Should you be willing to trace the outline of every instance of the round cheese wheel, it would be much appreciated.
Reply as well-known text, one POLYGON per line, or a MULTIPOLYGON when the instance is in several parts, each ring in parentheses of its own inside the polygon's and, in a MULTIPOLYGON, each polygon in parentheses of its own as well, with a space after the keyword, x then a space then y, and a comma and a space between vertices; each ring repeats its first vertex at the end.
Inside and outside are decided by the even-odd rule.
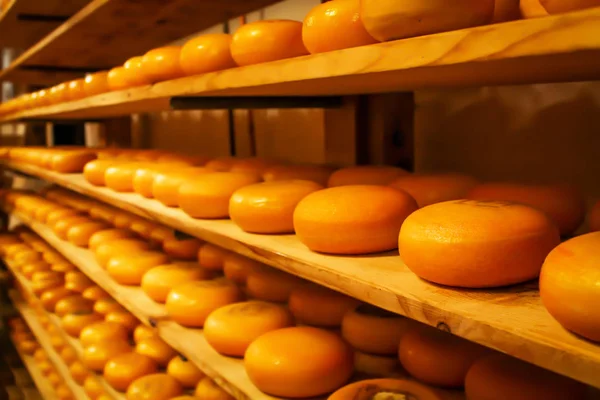
POLYGON ((117 210, 113 207, 102 205, 96 205, 89 209, 89 214, 92 218, 113 223, 117 210))
MULTIPOLYGON (((175 239, 175 233, 173 229, 165 226, 159 226, 150 231, 149 238, 152 243, 158 246, 162 246, 166 241, 173 240, 175 239)), ((196 258, 197 254, 193 257, 196 258)))
POLYGON ((409 175, 398 178, 390 184, 391 187, 405 191, 415 199, 420 208, 436 203, 452 200, 457 200, 465 198, 467 194, 477 183, 475 179, 467 176, 455 174, 441 174, 439 175, 409 175))
POLYGON ((287 20, 266 20, 245 24, 240 27, 233 36, 231 44, 231 54, 237 65, 243 66, 307 55, 308 52, 303 43, 302 38, 302 23, 297 21, 287 20))
POLYGON ((538 0, 543 8, 550 14, 556 14, 591 8, 600 6, 600 0, 538 0))
POLYGON ((234 223, 246 232, 267 234, 284 233, 294 233, 293 220, 293 213, 300 200, 309 194, 324 188, 315 182, 296 180, 289 181, 264 182, 243 187, 234 192, 230 199, 229 206, 229 214, 234 223))
POLYGON ((122 391, 126 391, 129 386, 132 382, 141 377, 158 372, 158 367, 155 361, 151 358, 145 355, 133 352, 121 354, 109 359, 104 367, 103 376, 107 383, 117 390, 122 391))
POLYGON ((246 288, 247 296, 261 300, 284 303, 288 301, 293 290, 305 283, 302 279, 295 276, 272 268, 264 267, 253 268, 247 275, 246 288))
POLYGON ((469 400, 503 400, 507 399, 516 400, 542 399, 547 400, 586 399, 586 386, 576 381, 502 354, 492 354, 475 361, 466 376, 465 387, 466 395, 469 400))
POLYGON ((230 49, 232 40, 232 36, 228 34, 205 34, 197 37, 186 42, 182 49, 180 57, 180 64, 182 69, 186 75, 191 75, 200 74, 232 68, 237 66, 231 55, 230 49))
POLYGON ((133 192, 133 178, 137 170, 147 164, 137 162, 132 163, 126 163, 120 164, 107 168, 105 174, 105 185, 112 190, 119 192, 133 192))
POLYGON ((561 242, 557 229, 546 215, 530 207, 514 203, 487 201, 459 200, 435 204, 418 210, 407 218, 402 227, 399 237, 399 251, 402 259, 408 268, 421 278, 440 284, 451 286, 477 288, 503 286, 523 282, 537 277, 547 254, 561 242))
POLYGON ((345 314, 356 307, 360 301, 321 286, 314 284, 307 284, 295 288, 291 293, 289 299, 289 307, 297 322, 308 325, 327 327, 339 327, 345 314))
POLYGON ((395 249, 400 228, 407 217, 418 208, 414 199, 404 192, 389 187, 362 185, 331 188, 312 193, 300 201, 294 212, 294 226, 298 239, 313 251, 336 254, 365 254, 395 249))
POLYGON ((84 348, 82 356, 82 360, 85 366, 92 370, 102 372, 108 360, 118 355, 128 353, 132 350, 128 341, 122 340, 112 340, 110 341, 106 341, 93 344, 84 348))
POLYGON ((333 168, 324 166, 308 165, 277 165, 266 169, 263 174, 263 178, 265 182, 295 180, 301 180, 314 182, 322 186, 327 186, 328 179, 334 170, 333 168))
POLYGON ((313 8, 306 16, 303 24, 302 37, 304 44, 310 53, 313 54, 372 44, 379 42, 367 32, 361 18, 360 11, 360 0, 337 0, 328 4, 323 3, 313 8))
POLYGON ((95 152, 89 151, 70 151, 66 152, 60 152, 52 157, 51 162, 51 169, 60 173, 81 173, 87 163, 93 160, 97 157, 95 152))
POLYGON ((352 349, 336 334, 326 330, 310 327, 290 327, 269 332, 262 335, 250 344, 245 354, 244 361, 246 371, 252 382, 262 391, 270 395, 284 398, 315 397, 334 391, 349 380, 353 371, 353 358, 352 349))
POLYGON ((156 164, 144 166, 137 169, 132 181, 133 188, 136 193, 148 198, 153 198, 153 185, 158 173, 163 172, 170 172, 182 170, 182 165, 177 165, 168 163, 170 164, 156 164))
POLYGON ((226 257, 230 252, 224 249, 214 245, 207 243, 200 245, 198 253, 198 261, 201 266, 206 269, 218 271, 223 269, 224 264, 226 257))
POLYGON ((144 251, 133 254, 122 254, 111 257, 106 267, 107 273, 117 282, 123 285, 141 285, 143 275, 154 267, 168 263, 169 259, 167 255, 161 252, 149 251, 144 251))
POLYGON ((344 400, 351 399, 362 400, 384 398, 389 397, 390 399, 399 398, 421 400, 444 400, 435 390, 417 382, 397 379, 371 379, 353 383, 343 387, 332 394, 327 400, 344 400))
POLYGON ((82 293, 83 298, 94 301, 110 297, 108 293, 98 286, 93 286, 86 288, 82 293))
POLYGON ((128 239, 134 237, 133 232, 123 229, 108 229, 104 230, 98 231, 91 235, 88 241, 88 246, 91 251, 95 251, 100 245, 116 240, 123 239, 128 239))
POLYGON ((195 389, 193 399, 220 400, 234 400, 235 398, 228 393, 214 382, 213 380, 208 377, 204 377, 198 384, 195 389))
POLYGON ((114 311, 122 311, 125 309, 117 302, 111 298, 104 298, 97 300, 94 304, 94 311, 102 315, 106 315, 114 311))
POLYGON ((79 337, 82 330, 87 326, 100 321, 103 319, 103 316, 92 311, 93 312, 80 312, 67 314, 63 316, 61 321, 61 325, 64 331, 69 335, 73 337, 79 337))
POLYGON ((598 267, 600 260, 600 232, 594 232, 575 237, 560 244, 549 253, 544 262, 539 281, 541 298, 544 305, 551 315, 556 319, 566 328, 591 340, 600 342, 600 311, 595 305, 600 298, 600 271, 598 267))
POLYGON ((136 343, 135 350, 138 354, 143 354, 153 359, 160 367, 165 368, 168 364, 177 354, 171 347, 160 338, 156 336, 144 339, 143 339, 136 343))
POLYGON ((354 350, 354 370, 359 373, 371 377, 385 377, 389 378, 397 376, 404 376, 401 371, 403 371, 398 358, 397 355, 391 356, 385 356, 369 354, 354 350))
POLYGON ((570 235, 581 225, 585 217, 585 203, 581 194, 576 190, 570 187, 564 186, 541 186, 495 183, 490 183, 476 186, 469 193, 467 198, 477 200, 492 200, 516 202, 530 206, 540 210, 547 214, 559 228, 561 235, 570 235))
POLYGON ((77 293, 82 293, 85 289, 94 285, 93 281, 89 278, 83 273, 79 271, 73 271, 65 273, 65 288, 77 293))
POLYGON ((154 330, 154 329, 148 326, 141 324, 134 329, 133 336, 135 344, 146 338, 153 337, 157 336, 157 334, 154 330))
POLYGON ((87 224, 95 222, 88 217, 82 216, 75 216, 73 217, 69 217, 57 222, 51 227, 54 233, 60 238, 67 241, 67 233, 71 228, 81 224, 87 224))
POLYGON ((28 279, 32 279, 31 278, 35 272, 51 271, 51 265, 45 261, 41 260, 37 261, 29 262, 21 268, 21 272, 23 276, 28 279))
POLYGON ((126 396, 127 400, 170 400, 183 394, 183 388, 177 380, 169 375, 164 373, 158 373, 154 374, 146 375, 134 381, 127 389, 126 396))
POLYGON ((418 2, 414 2, 407 0, 362 0, 360 13, 366 29, 373 37, 381 41, 395 40, 478 26, 490 23, 494 14, 495 0, 460 0, 451 4, 443 0, 430 0, 418 2))
POLYGON ((171 207, 177 207, 179 203, 179 188, 188 180, 194 180, 203 174, 207 173, 208 170, 204 168, 184 168, 180 170, 159 172, 155 175, 152 188, 152 193, 153 197, 165 205, 171 207))
POLYGON ((47 311, 54 312, 56 304, 61 300, 66 298, 73 294, 70 290, 62 286, 58 286, 44 291, 39 297, 40 298, 40 302, 47 311))
POLYGON ((69 313, 80 312, 89 312, 93 311, 93 302, 85 299, 79 295, 71 295, 56 302, 54 309, 54 313, 60 317, 64 316, 69 313))
POLYGON ((45 224, 52 228, 57 222, 65 219, 69 217, 78 216, 83 216, 82 212, 69 208, 65 207, 49 213, 45 224))
POLYGON ((100 321, 87 326, 80 331, 79 340, 84 348, 98 343, 114 341, 124 341, 128 340, 129 332, 124 326, 118 323, 114 322, 100 321))
POLYGON ((196 365, 182 356, 175 356, 168 362, 166 373, 173 377, 185 388, 195 388, 196 386, 205 375, 196 365))
POLYGON ((473 363, 490 351, 483 347, 448 333, 426 326, 417 326, 403 334, 399 346, 399 360, 407 372, 422 382, 443 387, 463 387, 467 372, 473 363))
POLYGON ((137 317, 125 310, 116 310, 108 313, 104 317, 106 322, 113 322, 118 323, 124 326, 130 332, 134 330, 140 323, 137 317))
POLYGON ((108 85, 111 91, 123 90, 128 88, 132 86, 132 84, 129 80, 129 73, 124 67, 120 66, 111 69, 108 73, 107 79, 108 81, 108 85))
POLYGON ((387 185, 402 176, 408 175, 409 173, 401 168, 389 166, 356 166, 339 169, 332 173, 329 179, 328 184, 329 187, 356 185, 387 185))
POLYGON ((239 288, 232 282, 225 279, 214 279, 216 280, 197 281, 184 283, 173 288, 169 293, 166 300, 166 308, 169 315, 172 320, 186 327, 202 327, 208 315, 213 311, 223 306, 243 300, 243 295, 239 288))
POLYGON ((130 230, 145 239, 149 239, 152 232, 156 229, 162 226, 157 223, 146 220, 142 218, 136 218, 132 220, 132 221, 129 227, 130 230))
POLYGON ((600 201, 598 201, 593 207, 590 213, 590 228, 591 232, 600 231, 600 201))
POLYGON ((220 354, 237 357, 243 357, 250 343, 263 334, 275 330, 293 326, 294 322, 293 316, 285 307, 268 302, 258 301, 248 301, 228 305, 218 308, 209 315, 205 321, 203 331, 207 341, 220 354))
POLYGON ((123 64, 123 66, 126 75, 126 79, 130 86, 139 86, 146 85, 152 82, 145 76, 143 68, 143 56, 137 56, 129 59, 123 64))
POLYGON ((83 89, 86 96, 92 96, 108 92, 110 88, 108 84, 108 71, 102 71, 95 73, 86 75, 83 86, 83 89))
POLYGON ((200 280, 205 280, 213 278, 213 272, 205 269, 193 262, 178 262, 171 264, 157 266, 147 271, 143 276, 141 282, 142 290, 152 299, 157 302, 161 303, 165 302, 168 294, 173 287, 183 283, 200 280))
POLYGON ((207 162, 205 166, 209 170, 217 172, 228 172, 231 168, 236 160, 235 158, 231 157, 219 157, 214 159, 207 162))
POLYGON ((167 46, 151 50, 144 55, 142 61, 142 67, 143 75, 151 82, 156 82, 178 78, 184 76, 184 73, 180 65, 181 46, 167 46))
POLYGON ((95 234, 110 229, 110 225, 106 223, 102 222, 87 222, 89 223, 78 224, 70 228, 67 232, 67 240, 77 246, 82 247, 88 247, 89 242, 91 237, 95 234))
POLYGON ((192 179, 186 179, 186 182, 179 188, 178 195, 178 199, 179 207, 186 213, 194 218, 216 219, 229 217, 229 202, 231 197, 235 191, 243 187, 259 182, 260 179, 258 175, 238 172, 215 172, 213 173, 206 173, 192 179))
POLYGON ((172 239, 167 239, 162 242, 162 248, 165 253, 169 256, 176 259, 188 260, 192 260, 196 259, 200 246, 204 243, 200 240, 195 238, 178 240, 174 238, 172 239))
POLYGON ((144 241, 132 239, 120 239, 111 241, 98 246, 95 252, 95 257, 101 267, 106 268, 109 261, 113 256, 121 254, 130 255, 139 253, 150 249, 150 245, 144 241))
POLYGON ((113 218, 112 222, 115 227, 119 229, 130 229, 134 222, 142 220, 141 218, 128 212, 123 212, 117 211, 113 218))
POLYGON ((391 355, 397 353, 399 343, 405 333, 416 325, 415 321, 381 309, 371 305, 365 304, 357 307, 349 311, 343 316, 342 325, 342 335, 347 342, 354 348, 363 352, 382 355, 391 355))

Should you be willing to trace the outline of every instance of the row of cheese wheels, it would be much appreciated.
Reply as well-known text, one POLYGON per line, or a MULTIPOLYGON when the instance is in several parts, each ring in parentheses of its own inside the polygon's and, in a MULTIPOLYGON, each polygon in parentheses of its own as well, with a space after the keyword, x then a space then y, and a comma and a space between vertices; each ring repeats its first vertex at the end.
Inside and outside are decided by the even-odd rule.
MULTIPOLYGON (((286 397, 304 397, 315 396, 333 390, 347 380, 352 368, 347 346, 342 345, 340 338, 320 329, 308 328, 287 328, 294 317, 303 324, 331 328, 341 327, 342 337, 356 349, 373 354, 371 358, 359 358, 365 363, 379 363, 371 369, 381 369, 380 365, 389 365, 385 358, 397 353, 403 366, 411 375, 428 384, 446 387, 462 387, 474 361, 487 354, 487 350, 458 338, 421 326, 407 319, 364 306, 356 307, 356 301, 326 289, 301 283, 297 278, 266 270, 264 266, 230 255, 212 246, 205 245, 198 249, 200 266, 213 270, 223 268, 226 276, 240 286, 247 294, 262 301, 239 302, 241 293, 233 289, 233 285, 211 284, 201 281, 180 285, 192 288, 194 293, 178 293, 186 303, 204 303, 193 309, 178 310, 179 314, 170 314, 174 320, 186 326, 203 327, 206 338, 215 349, 225 355, 244 356, 248 374, 259 388, 270 394, 286 397), (265 366, 263 358, 268 353, 281 369, 308 362, 297 351, 304 352, 306 348, 314 349, 311 361, 316 364, 313 371, 304 371, 302 377, 287 371, 276 371, 273 365, 265 366), (326 361, 331 364, 333 359, 337 369, 336 374, 320 368, 326 361), (265 303, 264 299, 274 302, 288 302, 289 311, 274 304, 265 303), (240 267, 254 269, 250 272, 240 273, 240 267), (285 377, 286 386, 282 389, 281 382, 285 377), (434 365, 447 365, 443 369, 434 365), (308 380, 312 386, 306 387, 308 380)), ((477 399, 487 392, 487 383, 480 385, 479 379, 486 379, 490 367, 495 380, 498 365, 510 366, 511 362, 499 358, 494 361, 486 361, 480 375, 474 372, 474 383, 466 387, 472 398, 477 399)), ((116 238, 105 244, 98 243, 99 238, 107 239, 118 232, 105 230, 90 235, 89 246, 95 248, 97 257, 102 246, 115 249, 121 246, 116 238)), ((584 387, 558 377, 559 387, 551 389, 558 398, 565 398, 563 388, 576 398, 584 387)), ((140 281, 143 289, 145 277, 161 270, 162 283, 174 287, 167 296, 167 305, 174 292, 178 292, 178 283, 168 277, 163 266, 150 267, 140 281)), ((145 251, 135 246, 128 245, 119 250, 131 253, 128 264, 142 258, 145 251)), ((542 378, 525 391, 529 394, 536 385, 553 376, 540 372, 542 378)), ((153 298, 152 291, 144 290, 154 301, 163 302, 164 298, 153 298)), ((180 279, 203 279, 188 274, 180 279)), ((106 257, 98 257, 101 264, 106 262, 106 257)))
POLYGON ((520 4, 524 15, 530 17, 591 7, 600 5, 600 0, 462 0, 457 4, 436 0, 421 1, 417 7, 411 1, 349 0, 335 0, 317 6, 306 16, 304 23, 290 20, 273 20, 254 22, 242 26, 233 34, 214 34, 202 35, 189 41, 183 46, 171 46, 154 49, 141 56, 131 58, 122 65, 107 71, 91 74, 84 79, 67 82, 23 96, 0 106, 0 114, 76 100, 86 97, 177 78, 266 62, 372 44, 382 41, 405 38, 464 28, 518 18, 520 4))
MULTIPOLYGON (((75 398, 71 390, 59 373, 52 361, 48 358, 36 339, 23 319, 19 317, 15 317, 8 321, 10 337, 15 344, 19 353, 26 355, 38 354, 41 356, 35 357, 35 364, 42 374, 44 379, 53 390, 55 397, 59 400, 74 400, 75 398)), ((111 400, 105 397, 100 400, 111 400)))

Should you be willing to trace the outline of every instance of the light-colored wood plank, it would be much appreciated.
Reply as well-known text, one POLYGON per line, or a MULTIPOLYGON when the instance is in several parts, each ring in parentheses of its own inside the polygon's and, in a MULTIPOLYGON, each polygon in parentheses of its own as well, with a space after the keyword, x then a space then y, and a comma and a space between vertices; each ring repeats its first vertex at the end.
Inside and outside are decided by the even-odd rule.
MULTIPOLYGON (((330 256, 311 252, 293 235, 258 235, 245 233, 229 220, 194 220, 178 209, 165 207, 155 200, 145 199, 136 194, 119 194, 108 189, 91 186, 80 174, 67 175, 51 172, 35 167, 5 162, 8 167, 46 180, 180 230, 228 249, 378 306, 428 324, 446 329, 457 335, 600 388, 600 346, 579 338, 565 330, 548 313, 543 306, 535 284, 518 285, 513 287, 484 291, 446 288, 433 285, 421 280, 404 265, 396 252, 360 257, 330 256)), ((35 230, 41 231, 38 223, 31 223, 35 230)))
POLYGON ((33 399, 57 400, 58 398, 54 390, 46 377, 45 378, 37 366, 32 356, 26 355, 20 352, 16 343, 12 342, 30 376, 37 390, 25 391, 26 388, 22 388, 27 398, 33 399))
MULTIPOLYGON (((520 84, 546 82, 596 80, 600 78, 600 7, 578 12, 480 27, 361 47, 233 69, 158 83, 154 85, 105 94, 82 100, 13 114, 9 118, 52 116, 69 118, 120 115, 146 111, 168 110, 168 97, 193 95, 204 96, 239 95, 255 96, 276 95, 322 95, 412 91, 423 88, 520 84)), ((28 56, 20 57, 21 62, 28 56)))

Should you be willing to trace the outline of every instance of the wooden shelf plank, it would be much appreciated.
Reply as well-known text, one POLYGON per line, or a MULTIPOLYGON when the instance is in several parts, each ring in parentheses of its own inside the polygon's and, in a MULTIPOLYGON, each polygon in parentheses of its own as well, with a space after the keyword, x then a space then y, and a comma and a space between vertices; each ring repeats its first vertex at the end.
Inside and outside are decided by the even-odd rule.
MULTIPOLYGON (((600 346, 573 335, 560 326, 543 307, 536 284, 528 284, 492 290, 471 290, 440 287, 421 280, 404 265, 396 252, 360 257, 322 255, 310 251, 293 235, 260 235, 245 233, 229 220, 194 220, 180 210, 166 207, 154 200, 145 199, 136 194, 124 194, 90 185, 80 174, 58 174, 37 167, 10 162, 3 162, 7 167, 48 181, 182 231, 254 259, 344 293, 364 301, 433 326, 448 330, 457 335, 600 388, 600 346)), ((34 230, 55 244, 48 229, 33 221, 28 221, 34 230)), ((77 249, 65 252, 76 258, 77 249)))
POLYGON ((92 0, 88 5, 66 22, 24 53, 7 68, 0 73, 0 80, 13 80, 13 74, 22 67, 33 66, 76 68, 95 70, 120 65, 129 58, 203 30, 226 20, 275 3, 281 0, 230 0, 218 2, 211 0, 152 0, 148 1, 126 0, 92 0))
MULTIPOLYGON (((468 29, 361 47, 233 69, 158 83, 153 85, 100 95, 77 101, 16 113, 4 119, 31 118, 49 116, 69 118, 89 118, 125 115, 135 112, 169 110, 168 98, 175 96, 192 96, 341 95, 361 93, 394 92, 436 88, 593 80, 600 79, 600 7, 583 11, 534 19, 517 21, 468 29)), ((68 63, 72 60, 68 57, 63 57, 68 63)))
POLYGON ((38 391, 26 391, 27 388, 22 388, 26 398, 30 399, 34 399, 57 400, 58 398, 54 390, 47 379, 38 368, 33 357, 28 355, 26 355, 19 351, 17 344, 13 340, 13 344, 19 356, 32 379, 38 391))

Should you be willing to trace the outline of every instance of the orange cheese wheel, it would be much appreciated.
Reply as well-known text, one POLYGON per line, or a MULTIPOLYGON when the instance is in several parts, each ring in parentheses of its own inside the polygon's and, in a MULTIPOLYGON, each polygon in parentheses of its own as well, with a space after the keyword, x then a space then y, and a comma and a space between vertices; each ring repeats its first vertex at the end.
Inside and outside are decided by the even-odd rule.
POLYGON ((142 278, 141 283, 142 290, 152 299, 157 302, 162 303, 166 301, 167 296, 171 289, 179 284, 194 281, 212 279, 214 274, 212 272, 201 267, 196 262, 178 262, 172 264, 162 265, 152 268, 145 273, 142 278))
POLYGON ((120 66, 111 69, 108 73, 107 79, 110 90, 115 91, 119 90, 123 90, 132 86, 131 82, 129 82, 129 73, 124 67, 120 66))
POLYGON ((77 216, 82 216, 81 212, 76 210, 64 207, 51 212, 48 215, 45 222, 48 226, 52 227, 55 223, 68 217, 77 216))
POLYGON ((285 307, 272 303, 260 301, 248 301, 228 305, 218 308, 208 316, 204 324, 204 334, 209 344, 220 354, 238 357, 243 357, 248 346, 256 339, 263 334, 275 330, 293 326, 294 322, 293 316, 285 307))
POLYGON ((157 334, 154 330, 154 329, 148 326, 141 324, 134 329, 133 336, 135 344, 136 343, 137 343, 144 339, 157 336, 157 334))
POLYGON ((348 167, 337 170, 331 174, 328 183, 329 187, 356 185, 388 185, 398 178, 409 174, 408 172, 398 167, 386 166, 355 166, 353 167, 348 167))
POLYGON ((377 43, 377 40, 368 33, 363 24, 360 13, 360 0, 336 0, 335 2, 323 3, 313 8, 305 18, 302 31, 302 36, 304 44, 310 53, 314 54, 377 43))
POLYGON ((586 399, 586 386, 576 381, 502 354, 492 354, 475 362, 466 375, 465 389, 468 400, 503 400, 507 399, 516 400, 542 399, 549 400, 586 399))
POLYGON ((81 173, 87 163, 97 158, 96 153, 89 151, 70 151, 68 152, 60 152, 52 157, 51 162, 51 169, 60 173, 81 173))
POLYGON ((260 268, 253 269, 247 276, 246 285, 246 291, 248 296, 261 300, 284 303, 288 301, 293 290, 306 283, 302 279, 290 274, 271 268, 266 267, 260 268))
POLYGON ((149 239, 152 232, 153 231, 161 226, 157 223, 146 220, 142 218, 133 218, 130 224, 129 229, 141 237, 145 239, 149 239))
POLYGON ((598 201, 593 207, 590 213, 590 228, 591 232, 600 231, 600 201, 598 201))
POLYGON ((322 186, 327 186, 328 180, 334 169, 326 166, 308 165, 277 165, 266 169, 263 174, 263 178, 265 182, 295 180, 301 180, 314 182, 322 186))
POLYGON ((213 380, 208 377, 204 377, 198 384, 195 389, 192 399, 219 400, 234 400, 235 398, 228 393, 214 382, 213 380))
POLYGON ((231 55, 230 49, 232 40, 232 36, 228 34, 205 34, 197 37, 186 42, 181 51, 180 60, 180 64, 182 69, 186 75, 194 75, 227 69, 237 66, 231 55))
POLYGON ((162 242, 162 248, 165 253, 169 256, 176 259, 189 260, 194 260, 197 256, 199 250, 203 242, 196 238, 186 239, 181 240, 173 238, 174 239, 167 239, 162 242))
POLYGON ((84 273, 77 271, 73 271, 65 273, 65 288, 77 293, 82 293, 85 289, 94 285, 93 281, 89 278, 84 273))
POLYGON ((108 293, 98 286, 94 285, 85 289, 82 293, 82 297, 88 300, 97 301, 97 300, 110 297, 108 293))
POLYGON ((182 169, 182 165, 168 164, 157 164, 153 165, 147 165, 137 169, 133 178, 132 181, 133 188, 136 193, 148 198, 153 198, 153 184, 156 177, 159 172, 175 172, 182 169))
POLYGON ((600 6, 600 0, 538 0, 543 8, 550 14, 556 14, 591 8, 600 6))
POLYGON ((391 356, 385 356, 369 354, 354 350, 354 368, 355 372, 371 377, 385 377, 389 378, 399 376, 406 376, 401 372, 403 371, 398 358, 397 355, 391 356))
POLYGON ((481 200, 493 200, 514 202, 524 204, 538 209, 548 215, 559 228, 561 235, 570 235, 580 226, 585 217, 585 204, 582 195, 575 189, 565 186, 540 186, 512 184, 492 183, 475 186, 468 194, 468 199, 481 200))
POLYGON ((56 287, 50 289, 43 292, 40 297, 40 301, 43 306, 47 311, 54 312, 56 305, 59 301, 64 299, 73 294, 72 292, 64 287, 56 287))
POLYGON ((159 337, 158 336, 143 339, 136 343, 135 352, 149 357, 156 362, 159 366, 163 368, 167 366, 171 359, 172 359, 178 354, 172 348, 159 337))
POLYGON ((115 389, 121 391, 126 391, 130 384, 137 379, 144 376, 158 372, 158 366, 153 359, 145 355, 134 352, 131 352, 117 355, 109 359, 104 367, 103 374, 105 381, 115 389))
POLYGON ((566 328, 593 341, 600 342, 600 310, 595 305, 600 297, 600 271, 598 267, 600 260, 600 232, 594 232, 575 237, 560 244, 549 253, 544 262, 539 281, 541 298, 544 305, 551 315, 556 319, 566 328))
POLYGON ((141 218, 128 212, 117 212, 114 217, 112 222, 115 227, 121 229, 130 229, 134 222, 142 220, 141 218))
POLYGON ((85 366, 90 369, 95 371, 102 372, 108 360, 118 355, 131 352, 131 347, 127 341, 121 340, 113 340, 109 341, 101 342, 85 347, 82 356, 82 360, 85 366))
POLYGON ((318 285, 312 284, 307 284, 295 288, 291 293, 289 299, 289 307, 297 322, 309 325, 325 327, 337 327, 341 325, 344 315, 349 311, 353 309, 359 304, 358 300, 318 285))
POLYGON ((179 396, 183 393, 183 388, 176 379, 167 374, 160 373, 143 376, 134 381, 127 389, 126 396, 127 400, 170 400, 179 396))
POLYGON ((205 375, 203 372, 190 361, 181 356, 175 356, 168 362, 166 373, 174 378, 185 388, 195 388, 196 386, 205 375))
POLYGON ((120 192, 133 192, 133 178, 138 168, 145 166, 145 164, 136 162, 134 163, 128 163, 120 164, 107 168, 105 174, 105 185, 111 189, 120 192))
POLYGON ((230 252, 217 246, 207 243, 200 245, 198 253, 198 261, 201 266, 206 269, 218 271, 223 269, 224 263, 226 257, 230 252))
POLYGON ((180 61, 181 47, 177 46, 167 46, 151 50, 144 55, 142 61, 142 70, 145 77, 149 79, 150 82, 156 82, 178 78, 184 75, 180 65, 180 61))
POLYGON ((166 300, 166 308, 168 313, 172 320, 186 327, 202 327, 208 315, 217 308, 242 300, 243 296, 239 288, 232 282, 225 279, 214 279, 216 280, 197 281, 184 283, 173 288, 169 293, 166 300))
POLYGON ((180 170, 160 172, 156 174, 154 181, 153 180, 152 193, 153 197, 165 205, 171 207, 177 207, 179 203, 179 188, 189 179, 194 180, 201 175, 207 173, 208 170, 204 168, 191 168, 187 167, 180 170))
POLYGON ((537 277, 547 254, 561 242, 558 231, 547 216, 533 208, 515 203, 466 200, 459 200, 435 204, 421 209, 409 216, 404 223, 399 236, 399 251, 402 259, 408 268, 421 278, 440 284, 451 286, 477 288, 503 286, 523 282, 537 277))
POLYGON ((243 187, 234 192, 230 199, 229 206, 229 214, 231 218, 242 230, 253 233, 273 234, 278 233, 290 233, 294 232, 293 221, 293 212, 299 201, 312 192, 322 189, 324 187, 314 182, 298 180, 265 182, 243 187))
POLYGON ((88 222, 90 223, 79 224, 71 227, 67 232, 67 240, 73 244, 80 247, 88 247, 89 242, 91 237, 96 233, 104 231, 109 229, 111 227, 107 223, 101 222, 88 222))
POLYGON ((169 259, 167 255, 161 252, 149 251, 144 251, 133 254, 122 254, 111 257, 106 267, 107 273, 117 282, 123 285, 141 285, 143 275, 154 267, 168 263, 169 259))
POLYGON ((92 218, 104 221, 110 222, 112 223, 114 219, 117 212, 115 208, 109 206, 101 205, 94 205, 88 212, 92 218))
POLYGON ((134 237, 134 235, 131 231, 123 229, 106 229, 93 233, 90 237, 88 241, 88 246, 91 251, 95 251, 100 245, 116 240, 123 239, 128 239, 134 237))
POLYGON ((146 85, 152 82, 145 76, 143 68, 143 56, 137 56, 131 58, 126 61, 123 65, 124 71, 125 69, 126 80, 131 87, 138 86, 146 85))
POLYGON ((122 306, 112 298, 105 298, 97 300, 94 304, 94 311, 102 315, 106 315, 114 311, 121 311, 125 309, 122 306))
POLYGON ((119 239, 102 244, 97 247, 95 253, 95 257, 101 267, 105 268, 112 257, 119 254, 129 254, 138 253, 142 251, 146 251, 150 249, 150 245, 144 241, 133 239, 119 239))
POLYGON ((113 322, 118 323, 125 327, 128 331, 132 331, 138 326, 140 322, 134 315, 129 312, 125 310, 118 310, 109 312, 105 316, 105 322, 113 322))
POLYGON ((83 89, 86 96, 92 96, 108 92, 110 88, 108 84, 108 71, 103 71, 96 73, 92 74, 88 74, 85 78, 83 85, 83 89))
POLYGON ((330 188, 312 193, 300 201, 294 213, 294 227, 299 240, 312 250, 320 252, 336 254, 365 254, 395 249, 400 228, 407 217, 418 208, 414 199, 404 192, 392 188, 380 186, 358 185, 330 188))
POLYGON ((270 395, 285 398, 314 397, 330 393, 344 384, 350 379, 353 369, 353 358, 352 349, 336 334, 322 329, 307 327, 290 327, 269 332, 264 334, 250 344, 245 354, 244 361, 246 371, 252 382, 262 391, 270 395))
POLYGON ((260 178, 254 174, 235 172, 215 172, 213 173, 206 173, 192 179, 187 179, 185 183, 179 188, 178 195, 178 203, 180 208, 186 213, 194 218, 203 218, 207 219, 224 218, 229 218, 229 202, 231 197, 235 191, 243 187, 259 182, 260 178))
POLYGON ((231 44, 231 54, 236 63, 240 66, 244 66, 301 56, 309 54, 302 41, 302 23, 290 20, 268 20, 250 23, 243 25, 237 30, 233 36, 231 44))
POLYGON ((404 333, 401 339, 398 352, 400 361, 407 372, 422 382, 443 387, 463 387, 467 372, 473 363, 490 351, 483 347, 450 334, 427 326, 418 326, 404 333))
POLYGON ((391 187, 405 191, 415 199, 420 208, 436 203, 452 200, 457 200, 465 198, 470 189, 474 187, 477 183, 475 179, 467 176, 455 174, 443 174, 439 175, 409 175, 398 178, 390 184, 391 187))
POLYGON ((150 241, 154 244, 162 246, 166 241, 175 239, 175 231, 171 228, 164 226, 159 226, 150 231, 149 236, 150 241))
POLYGON ((363 352, 382 355, 391 355, 397 353, 399 343, 406 332, 414 327, 417 323, 412 320, 378 308, 372 305, 364 304, 348 312, 343 316, 342 325, 342 335, 347 342, 354 348, 363 352))
POLYGON ((55 234, 60 238, 67 241, 67 236, 68 232, 71 228, 80 224, 87 224, 94 221, 88 217, 84 216, 72 216, 74 217, 69 217, 57 222, 51 227, 55 234))
POLYGON ((86 164, 83 171, 84 177, 88 182, 96 186, 105 186, 105 174, 107 169, 120 164, 125 164, 125 161, 120 160, 108 159, 98 159, 89 162, 86 164))
POLYGON ((328 400, 369 399, 375 399, 381 397, 389 396, 409 399, 428 400, 444 400, 435 390, 416 382, 406 380, 394 379, 372 379, 357 382, 350 384, 339 389, 329 396, 328 400))
POLYGON ((64 331, 68 334, 73 337, 79 337, 80 333, 85 327, 97 322, 102 321, 103 316, 92 311, 93 312, 82 312, 66 314, 61 321, 61 325, 64 331))
POLYGON ((219 157, 209 161, 204 166, 209 170, 217 172, 226 172, 230 170, 236 160, 235 158, 231 157, 219 157))
POLYGON ((24 275, 27 279, 31 279, 31 278, 35 272, 51 271, 51 265, 43 260, 39 260, 41 261, 36 261, 27 263, 21 270, 22 275, 24 275))
POLYGON ((129 333, 127 329, 122 325, 115 322, 100 321, 89 325, 82 329, 79 336, 80 343, 84 348, 98 343, 123 340, 121 341, 125 341, 128 339, 129 333))
POLYGON ((84 312, 89 312, 93 311, 93 301, 88 300, 84 299, 81 295, 72 295, 61 299, 55 303, 54 313, 60 317, 64 316, 69 313, 84 312))

